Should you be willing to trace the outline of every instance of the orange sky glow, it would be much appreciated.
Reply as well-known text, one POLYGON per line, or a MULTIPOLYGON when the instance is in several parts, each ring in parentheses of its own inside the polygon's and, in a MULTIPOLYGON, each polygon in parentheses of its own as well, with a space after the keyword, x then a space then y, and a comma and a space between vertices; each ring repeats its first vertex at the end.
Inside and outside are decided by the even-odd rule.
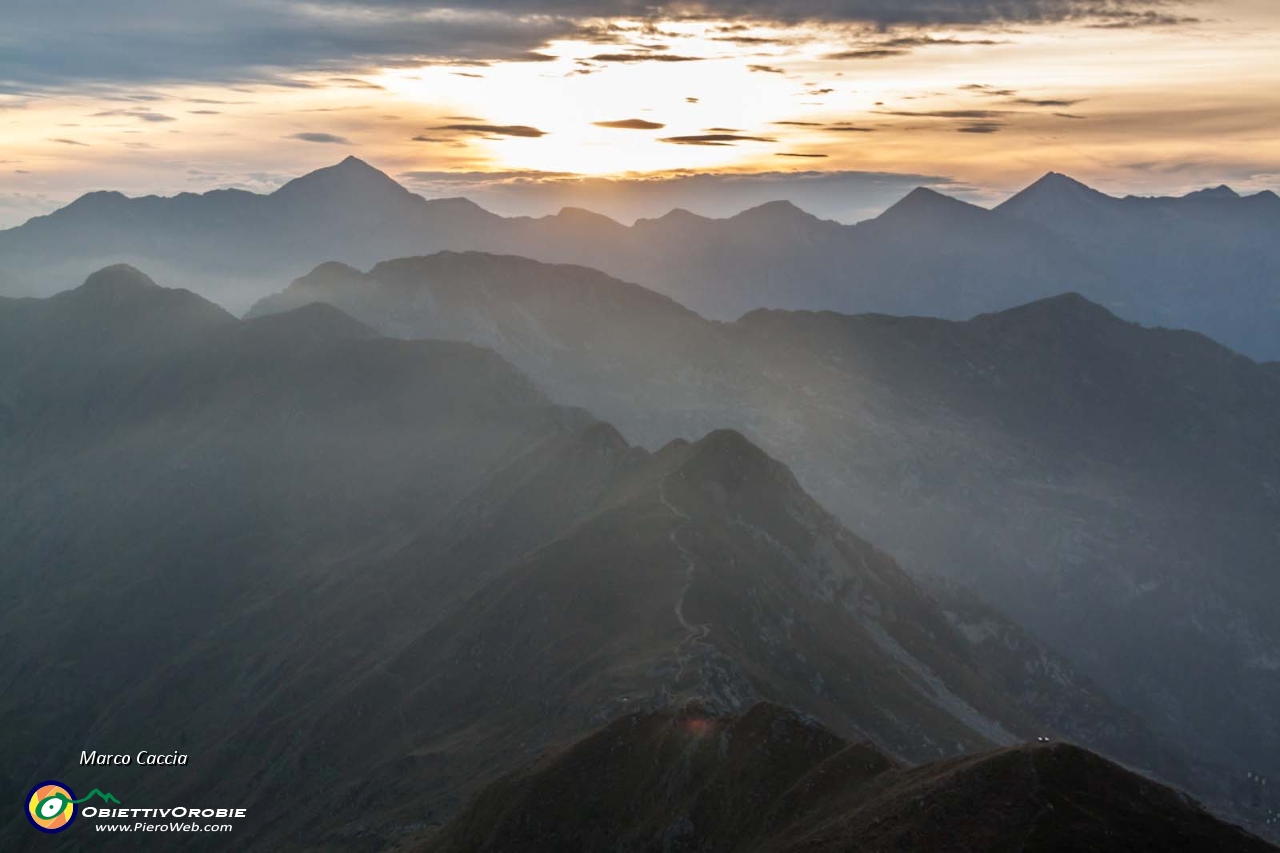
POLYGON ((852 24, 755 22, 704 19, 601 21, 578 37, 549 39, 518 60, 427 61, 381 65, 353 56, 349 68, 274 68, 255 80, 164 79, 51 86, 30 93, 13 84, 0 95, 0 226, 13 225, 95 188, 167 193, 235 186, 266 192, 288 178, 355 153, 427 195, 466 193, 466 181, 438 187, 432 175, 476 172, 467 181, 567 181, 591 175, 640 180, 691 172, 867 171, 942 176, 977 200, 996 200, 1052 168, 1116 193, 1178 192, 1227 181, 1241 191, 1280 188, 1280 5, 1269 0, 1221 0, 1162 6, 1160 23, 1126 26, 1083 18, 1062 22, 874 29, 852 24))

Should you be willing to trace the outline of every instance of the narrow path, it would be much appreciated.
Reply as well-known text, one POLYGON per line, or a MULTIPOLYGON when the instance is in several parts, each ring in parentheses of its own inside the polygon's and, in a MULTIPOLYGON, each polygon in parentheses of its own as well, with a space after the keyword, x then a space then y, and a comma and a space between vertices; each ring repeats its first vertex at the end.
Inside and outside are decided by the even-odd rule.
POLYGON ((696 647, 703 642, 710 633, 711 627, 707 624, 692 624, 684 614, 684 604, 687 594, 693 583, 696 566, 696 562, 692 554, 680 541, 678 535, 692 520, 690 516, 672 504, 665 493, 666 481, 672 472, 668 472, 659 483, 659 497, 661 502, 680 522, 670 532, 669 539, 676 548, 684 561, 685 582, 674 604, 673 611, 678 622, 687 634, 677 645, 675 652, 678 665, 678 670, 673 684, 678 684, 683 676, 686 666, 696 652, 696 647))

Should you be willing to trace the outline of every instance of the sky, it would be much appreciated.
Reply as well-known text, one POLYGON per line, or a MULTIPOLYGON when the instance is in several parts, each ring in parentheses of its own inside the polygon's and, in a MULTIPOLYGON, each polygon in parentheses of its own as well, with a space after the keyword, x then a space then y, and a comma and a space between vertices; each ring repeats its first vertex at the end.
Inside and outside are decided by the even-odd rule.
POLYGON ((776 198, 786 198, 819 215, 850 222, 874 215, 915 186, 926 185, 980 203, 995 203, 1050 170, 1064 172, 1112 194, 1175 194, 1225 182, 1243 193, 1280 187, 1280 2, 1273 0, 710 0, 662 5, 634 0, 112 0, 6 0, 0 39, 0 227, 12 226, 98 188, 169 195, 231 186, 268 193, 285 180, 356 154, 427 197, 464 195, 499 213, 538 215, 576 204, 628 221, 679 207, 719 216, 776 198))

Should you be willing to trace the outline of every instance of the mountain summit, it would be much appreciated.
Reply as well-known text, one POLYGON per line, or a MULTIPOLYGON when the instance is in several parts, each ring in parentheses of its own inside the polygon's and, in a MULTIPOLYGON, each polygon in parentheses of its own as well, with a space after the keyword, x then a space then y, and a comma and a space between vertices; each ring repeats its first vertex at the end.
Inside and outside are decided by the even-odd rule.
POLYGON ((995 210, 1020 218, 1038 221, 1072 214, 1079 210, 1114 201, 1112 197, 1094 189, 1081 182, 1061 173, 1049 172, 1035 182, 996 207, 995 210))
POLYGON ((286 183, 272 194, 274 198, 311 204, 349 204, 382 198, 400 202, 414 196, 388 175, 355 156, 349 156, 340 163, 314 171, 286 183))
POLYGON ((967 214, 980 215, 987 212, 981 208, 926 187, 918 187, 889 208, 874 221, 878 223, 891 223, 903 225, 921 225, 946 221, 949 217, 962 216, 967 214))

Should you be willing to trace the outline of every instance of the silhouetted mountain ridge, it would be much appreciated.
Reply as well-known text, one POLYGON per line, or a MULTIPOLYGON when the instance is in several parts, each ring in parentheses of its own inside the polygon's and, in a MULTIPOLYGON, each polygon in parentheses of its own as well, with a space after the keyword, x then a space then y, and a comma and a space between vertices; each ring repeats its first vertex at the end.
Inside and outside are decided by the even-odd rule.
POLYGON ((503 219, 463 199, 421 199, 361 160, 352 158, 296 179, 266 197, 237 191, 128 199, 117 193, 90 193, 63 210, 0 233, 0 269, 11 293, 72 286, 103 264, 131 261, 182 279, 236 311, 326 259, 364 268, 382 259, 450 250, 478 250, 591 266, 657 290, 714 319, 732 319, 758 307, 892 313, 961 319, 1074 289, 1134 321, 1196 329, 1254 357, 1274 358, 1278 307, 1272 292, 1280 275, 1280 204, 1272 193, 1242 197, 1216 189, 1180 198, 1113 198, 1053 171, 994 209, 987 210, 921 187, 876 218, 853 226, 817 219, 785 201, 769 202, 726 219, 711 219, 680 210, 627 226, 572 207, 552 216, 503 219))

